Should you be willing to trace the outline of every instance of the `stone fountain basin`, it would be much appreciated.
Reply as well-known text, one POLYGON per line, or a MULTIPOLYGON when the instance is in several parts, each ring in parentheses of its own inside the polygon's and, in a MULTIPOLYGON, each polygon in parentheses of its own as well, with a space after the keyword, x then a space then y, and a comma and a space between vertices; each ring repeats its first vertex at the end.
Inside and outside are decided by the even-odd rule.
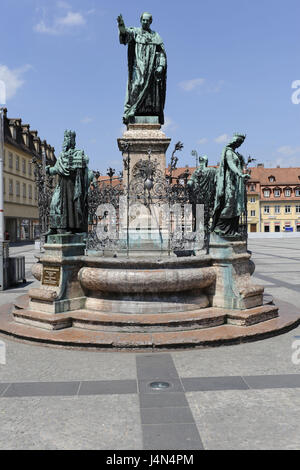
POLYGON ((209 300, 204 290, 215 282, 216 276, 215 269, 209 266, 210 260, 208 256, 157 259, 141 258, 103 258, 87 256, 84 261, 85 266, 79 270, 78 277, 80 284, 86 293, 86 308, 106 312, 131 313, 157 313, 183 311, 208 307, 209 300))
POLYGON ((209 256, 203 256, 201 257, 192 257, 172 258, 165 260, 150 260, 146 258, 136 259, 120 259, 88 257, 85 260, 88 265, 81 268, 78 274, 78 278, 83 288, 92 291, 123 293, 169 293, 180 292, 189 290, 206 288, 214 282, 216 278, 215 269, 209 266, 209 256))

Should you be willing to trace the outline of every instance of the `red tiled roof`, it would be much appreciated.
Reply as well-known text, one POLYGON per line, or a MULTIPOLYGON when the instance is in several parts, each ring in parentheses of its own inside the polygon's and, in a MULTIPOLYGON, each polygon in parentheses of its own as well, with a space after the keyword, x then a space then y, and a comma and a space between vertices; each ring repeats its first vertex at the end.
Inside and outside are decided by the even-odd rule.
POLYGON ((260 182, 261 186, 268 185, 300 185, 300 167, 280 168, 251 167, 251 178, 249 181, 249 183, 257 181, 260 182), (275 180, 274 182, 270 182, 269 179, 270 176, 274 176, 275 180))

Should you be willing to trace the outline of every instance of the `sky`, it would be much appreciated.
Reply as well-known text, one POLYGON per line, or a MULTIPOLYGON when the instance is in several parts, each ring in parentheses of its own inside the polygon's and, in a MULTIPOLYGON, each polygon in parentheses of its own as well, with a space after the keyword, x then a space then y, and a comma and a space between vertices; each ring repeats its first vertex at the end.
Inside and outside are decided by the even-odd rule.
POLYGON ((84 149, 90 159, 90 168, 105 174, 109 165, 117 171, 122 169, 122 159, 116 142, 123 132, 122 118, 127 78, 127 47, 119 43, 116 17, 122 13, 126 26, 138 26, 142 11, 149 11, 153 17, 152 29, 158 32, 164 41, 168 62, 167 90, 164 133, 172 139, 167 155, 168 164, 176 141, 183 141, 184 147, 180 153, 178 166, 194 166, 195 161, 190 152, 195 149, 200 155, 207 154, 211 165, 219 161, 223 148, 234 132, 247 133, 246 141, 240 151, 246 158, 249 154, 267 167, 282 166, 300 166, 300 30, 299 26, 300 0, 186 0, 182 2, 167 0, 130 0, 126 2, 118 0, 0 0, 2 44, 0 55, 0 79, 6 83, 6 103, 9 117, 19 117, 55 148, 56 157, 61 150, 64 130, 71 129, 77 132, 77 147, 84 149))

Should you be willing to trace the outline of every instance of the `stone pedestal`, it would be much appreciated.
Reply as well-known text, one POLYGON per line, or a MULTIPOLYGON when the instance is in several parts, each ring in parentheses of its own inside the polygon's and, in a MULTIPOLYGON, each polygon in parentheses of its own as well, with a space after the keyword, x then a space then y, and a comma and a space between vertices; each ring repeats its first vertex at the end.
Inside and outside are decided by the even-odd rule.
MULTIPOLYGON (((118 145, 120 150, 122 151, 122 144, 127 143, 130 145, 130 180, 132 176, 132 171, 136 163, 141 159, 148 159, 147 152, 151 148, 152 152, 151 159, 157 159, 159 171, 160 169, 164 177, 166 164, 165 154, 172 139, 167 138, 162 130, 160 124, 146 123, 136 123, 134 124, 128 124, 127 129, 123 134, 122 138, 118 138, 118 145)), ((124 168, 124 182, 127 182, 127 173, 124 168)))
MULTIPOLYGON (((162 130, 160 123, 140 122, 136 123, 128 124, 127 129, 123 134, 122 138, 118 139, 118 145, 121 152, 124 144, 129 144, 130 161, 129 168, 129 179, 127 167, 123 167, 123 180, 125 187, 130 184, 130 198, 133 203, 136 195, 134 193, 136 190, 144 192, 144 182, 142 178, 134 179, 134 172, 136 164, 142 159, 148 162, 149 156, 148 152, 151 149, 150 161, 157 162, 156 172, 153 176, 154 189, 150 189, 151 199, 151 205, 160 204, 159 195, 155 192, 158 187, 164 191, 166 162, 166 152, 169 146, 171 139, 167 138, 162 130)), ((130 251, 153 253, 165 251, 168 249, 168 233, 164 236, 166 229, 162 224, 159 229, 153 222, 153 206, 150 212, 146 205, 141 205, 135 214, 134 204, 130 209, 129 247, 130 251), (138 222, 139 228, 132 229, 134 225, 138 222)), ((127 230, 127 226, 125 223, 124 230, 124 235, 127 230)), ((127 157, 126 151, 123 157, 127 157)), ((145 121, 145 117, 140 119, 145 121)), ((134 202, 138 203, 138 199, 134 202)))
POLYGON ((247 251, 247 246, 246 241, 231 241, 212 233, 210 241, 210 248, 211 264, 215 267, 216 277, 216 282, 214 286, 210 288, 209 292, 210 304, 215 307, 231 308, 236 309, 247 309, 263 305, 263 294, 264 288, 259 285, 254 285, 251 281, 250 277, 253 272, 253 265, 250 260, 251 253, 247 251))
POLYGON ((38 311, 52 314, 65 312, 75 310, 84 307, 85 297, 79 282, 78 281, 78 272, 82 266, 82 261, 81 256, 84 255, 85 246, 84 239, 85 234, 57 234, 48 236, 48 241, 44 246, 45 252, 40 258, 39 262, 35 269, 35 276, 41 280, 41 288, 33 288, 29 290, 29 296, 30 300, 29 307, 31 311, 38 311))

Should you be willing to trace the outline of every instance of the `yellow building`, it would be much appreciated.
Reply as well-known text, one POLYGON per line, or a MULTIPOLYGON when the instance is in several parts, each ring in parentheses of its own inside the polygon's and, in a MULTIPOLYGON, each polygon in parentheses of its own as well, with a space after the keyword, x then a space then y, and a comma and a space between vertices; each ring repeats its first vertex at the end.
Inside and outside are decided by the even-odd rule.
POLYGON ((30 130, 29 124, 22 124, 22 119, 11 119, 7 117, 7 109, 4 113, 4 151, 3 174, 4 208, 5 236, 12 241, 33 240, 39 236, 38 189, 35 182, 34 171, 34 166, 31 159, 35 157, 41 161, 44 151, 46 159, 46 164, 54 165, 55 161, 54 148, 48 145, 46 141, 41 141, 36 130, 30 130))
POLYGON ((256 181, 252 176, 247 188, 247 214, 248 232, 256 232, 260 231, 260 188, 259 181, 256 181))
POLYGON ((300 167, 280 168, 265 168, 261 164, 255 168, 251 168, 251 178, 248 183, 247 189, 248 205, 247 203, 248 217, 248 231, 271 232, 300 232, 300 167), (255 221, 251 216, 251 211, 255 211, 255 221), (252 229, 252 225, 256 224, 257 230, 252 229))

